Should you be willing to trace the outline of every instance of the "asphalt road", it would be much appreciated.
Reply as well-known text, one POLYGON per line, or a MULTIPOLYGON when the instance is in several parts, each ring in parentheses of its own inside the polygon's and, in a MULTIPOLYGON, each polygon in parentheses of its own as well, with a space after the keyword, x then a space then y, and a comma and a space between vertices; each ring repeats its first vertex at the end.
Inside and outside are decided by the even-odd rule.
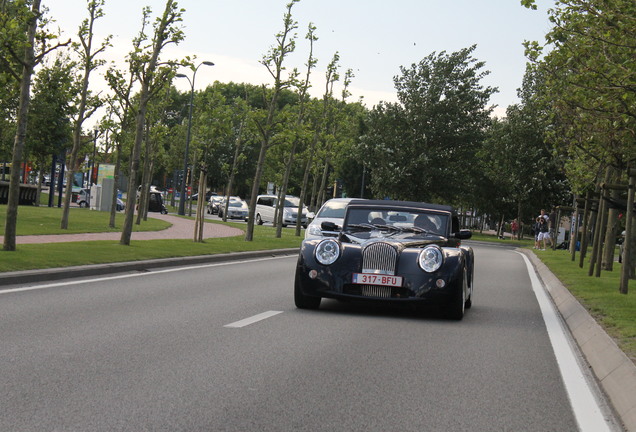
POLYGON ((0 293, 0 382, 0 431, 495 431, 575 431, 579 429, 525 265, 519 253, 499 248, 476 245, 476 279, 474 304, 462 322, 448 321, 432 314, 419 315, 404 310, 325 301, 318 312, 294 309, 292 287, 295 257, 253 260, 248 263, 220 263, 186 269, 173 269, 27 287, 5 287, 0 293))

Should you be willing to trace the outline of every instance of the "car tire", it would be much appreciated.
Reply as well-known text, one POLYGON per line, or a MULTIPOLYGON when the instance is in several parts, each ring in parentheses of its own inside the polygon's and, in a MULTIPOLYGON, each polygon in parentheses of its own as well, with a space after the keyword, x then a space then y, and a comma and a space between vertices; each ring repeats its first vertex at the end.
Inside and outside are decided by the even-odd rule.
POLYGON ((81 201, 79 204, 80 208, 87 208, 88 206, 87 202, 85 201, 81 201))
POLYGON ((309 296, 302 293, 300 278, 299 274, 297 269, 295 278, 294 289, 294 299, 296 307, 300 309, 309 309, 314 310, 319 308, 321 301, 321 297, 309 296))
POLYGON ((469 295, 465 303, 465 309, 469 309, 472 307, 472 303, 474 291, 474 273, 471 269, 471 274, 468 293, 469 291, 469 295))
POLYGON ((465 268, 462 272, 462 279, 461 284, 456 292, 452 294, 452 297, 447 307, 447 312, 446 314, 449 319, 456 320, 458 321, 463 319, 467 300, 465 294, 467 287, 467 278, 466 271, 465 268))
POLYGON ((263 225, 263 221, 259 213, 258 215, 257 213, 256 217, 256 221, 257 225, 263 225))

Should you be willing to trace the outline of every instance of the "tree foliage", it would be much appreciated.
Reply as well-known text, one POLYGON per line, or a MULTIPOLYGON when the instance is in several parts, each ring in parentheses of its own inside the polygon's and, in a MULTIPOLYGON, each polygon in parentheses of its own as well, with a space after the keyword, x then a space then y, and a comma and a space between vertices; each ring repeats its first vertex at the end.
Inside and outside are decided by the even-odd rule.
POLYGON ((554 26, 545 38, 550 51, 541 59, 542 47, 537 43, 527 43, 528 54, 544 72, 546 78, 543 97, 549 103, 554 127, 550 138, 557 146, 559 151, 572 161, 567 165, 568 173, 578 193, 586 186, 581 175, 589 164, 610 165, 620 170, 633 165, 636 158, 636 59, 636 3, 630 0, 605 1, 601 0, 560 0, 550 12, 550 19, 554 26))
POLYGON ((371 187, 376 195, 420 201, 436 201, 457 202, 469 198, 466 180, 474 176, 473 165, 467 162, 473 160, 483 138, 492 108, 487 105, 490 97, 497 89, 490 87, 484 87, 480 81, 489 73, 483 70, 484 63, 472 58, 476 46, 472 46, 454 53, 432 53, 417 64, 401 68, 402 74, 394 79, 400 103, 383 103, 374 108, 369 115, 368 129, 363 141, 364 152, 369 155, 369 162, 372 173, 371 187))

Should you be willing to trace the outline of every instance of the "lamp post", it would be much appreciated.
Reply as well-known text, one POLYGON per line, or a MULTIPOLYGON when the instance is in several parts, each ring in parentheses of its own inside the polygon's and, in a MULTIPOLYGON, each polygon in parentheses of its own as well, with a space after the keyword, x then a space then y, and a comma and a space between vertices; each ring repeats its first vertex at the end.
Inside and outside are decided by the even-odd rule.
MULTIPOLYGON (((93 136, 94 147, 91 162, 89 166, 88 177, 86 184, 91 190, 93 186, 93 171, 96 165, 95 162, 97 147, 98 128, 96 125, 93 130, 94 133, 93 136)), ((91 203, 90 200, 91 194, 89 191, 88 198, 88 206, 90 207, 91 203)), ((84 186, 82 184, 82 189, 84 186)), ((83 182, 83 177, 82 180, 83 182)))
POLYGON ((192 116, 193 104, 194 88, 196 73, 201 65, 214 66, 214 63, 207 61, 203 61, 195 68, 191 80, 186 74, 176 74, 176 78, 186 78, 190 84, 191 88, 189 106, 188 125, 184 158, 184 167, 181 185, 178 213, 180 215, 185 215, 185 205, 186 183, 186 173, 188 168, 189 150, 191 135, 192 116))
POLYGON ((95 163, 97 148, 97 138, 99 130, 98 129, 96 125, 94 128, 94 149, 92 159, 92 166, 89 172, 89 180, 90 186, 91 188, 94 184, 93 179, 93 172, 95 169, 96 163, 95 163))

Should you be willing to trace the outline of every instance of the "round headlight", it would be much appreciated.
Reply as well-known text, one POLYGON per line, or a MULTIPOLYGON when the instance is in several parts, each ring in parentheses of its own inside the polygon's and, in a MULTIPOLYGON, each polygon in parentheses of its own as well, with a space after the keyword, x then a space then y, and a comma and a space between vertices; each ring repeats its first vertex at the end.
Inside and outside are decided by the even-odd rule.
POLYGON ((439 269, 443 262, 443 254, 439 247, 435 246, 428 246, 421 251, 419 257, 419 264, 422 269, 427 272, 433 272, 439 269))
POLYGON ((335 262, 338 258, 340 254, 340 246, 338 242, 332 239, 326 239, 318 244, 315 250, 315 255, 316 259, 320 264, 325 265, 329 265, 335 262))

